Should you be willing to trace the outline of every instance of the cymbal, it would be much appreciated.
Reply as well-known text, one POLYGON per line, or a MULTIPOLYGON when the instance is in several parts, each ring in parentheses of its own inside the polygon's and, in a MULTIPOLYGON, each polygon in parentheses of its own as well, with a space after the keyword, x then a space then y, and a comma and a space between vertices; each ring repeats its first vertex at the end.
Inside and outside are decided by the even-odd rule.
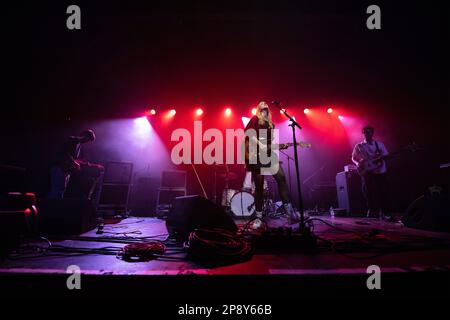
POLYGON ((226 173, 217 174, 217 177, 224 178, 228 178, 230 180, 234 180, 239 178, 239 175, 233 172, 228 172, 228 174, 226 173))

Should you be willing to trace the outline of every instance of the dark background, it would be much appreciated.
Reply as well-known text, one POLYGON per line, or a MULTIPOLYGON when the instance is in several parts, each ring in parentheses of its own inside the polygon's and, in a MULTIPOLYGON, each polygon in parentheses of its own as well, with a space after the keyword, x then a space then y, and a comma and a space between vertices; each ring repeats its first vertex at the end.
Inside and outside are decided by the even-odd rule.
MULTIPOLYGON (((204 105, 206 110, 220 111, 224 105, 231 105, 243 113, 263 99, 280 100, 300 115, 305 105, 341 105, 348 113, 363 116, 375 125, 391 150, 414 140, 423 146, 423 150, 406 159, 393 161, 390 172, 396 210, 401 210, 430 184, 440 179, 439 163, 450 162, 448 137, 449 75, 449 12, 443 2, 417 3, 410 1, 373 2, 368 1, 160 1, 32 1, 1 5, 2 74, 1 125, 2 142, 0 163, 27 167, 31 179, 30 188, 45 195, 47 184, 47 171, 53 150, 63 137, 77 133, 88 126, 96 129, 95 123, 138 117, 150 106, 177 107, 177 116, 191 111, 195 105, 204 105), (72 31, 66 29, 66 7, 71 4, 80 5, 82 13, 82 30, 72 31), (366 8, 371 4, 379 4, 382 14, 382 30, 371 31, 366 28, 366 8)), ((301 177, 308 177, 327 160, 331 163, 318 179, 332 182, 337 171, 349 162, 349 146, 318 138, 314 141, 314 132, 304 132, 317 144, 315 158, 321 160, 305 166, 301 177)), ((111 154, 101 153, 101 136, 97 150, 91 148, 91 160, 103 162, 111 159, 111 154)), ((177 127, 191 127, 190 119, 178 117, 177 127)), ((161 130, 161 139, 169 145, 167 131, 161 130)), ((201 168, 203 177, 208 175, 208 168, 201 168)), ((115 153, 114 160, 125 160, 115 153)))

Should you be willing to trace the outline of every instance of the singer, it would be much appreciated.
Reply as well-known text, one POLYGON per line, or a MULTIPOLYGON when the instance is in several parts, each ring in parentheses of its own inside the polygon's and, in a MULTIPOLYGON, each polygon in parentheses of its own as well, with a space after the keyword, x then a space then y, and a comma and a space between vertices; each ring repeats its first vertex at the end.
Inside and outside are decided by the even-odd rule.
MULTIPOLYGON (((246 139, 254 139, 257 146, 257 159, 256 163, 249 161, 250 156, 246 156, 246 169, 251 172, 252 178, 255 184, 255 214, 256 216, 251 225, 252 230, 261 230, 264 224, 262 215, 264 175, 260 173, 262 168, 268 165, 260 161, 259 154, 264 153, 271 157, 273 133, 275 126, 272 120, 272 115, 267 102, 261 101, 257 107, 256 115, 251 118, 244 131, 252 130, 258 134, 256 136, 246 135, 246 139), (259 134, 262 130, 266 130, 267 134, 263 136, 259 134)), ((280 197, 283 203, 283 208, 288 216, 288 220, 291 225, 300 221, 300 215, 292 206, 284 171, 281 165, 278 165, 278 171, 273 176, 277 183, 280 197)), ((287 149, 286 145, 281 144, 278 149, 287 149)), ((246 146, 245 155, 249 153, 247 146, 250 144, 246 142, 246 146)))

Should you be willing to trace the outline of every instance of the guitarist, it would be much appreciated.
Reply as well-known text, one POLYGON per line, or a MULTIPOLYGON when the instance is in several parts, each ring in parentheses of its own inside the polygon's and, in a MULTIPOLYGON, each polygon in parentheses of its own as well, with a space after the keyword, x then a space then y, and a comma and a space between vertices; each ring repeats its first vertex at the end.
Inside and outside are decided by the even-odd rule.
MULTIPOLYGON (((380 159, 374 169, 361 176, 362 180, 363 192, 367 200, 368 210, 367 217, 372 218, 383 218, 386 211, 387 187, 387 183, 386 174, 387 170, 385 160, 380 159)), ((386 157, 388 152, 384 144, 380 141, 374 140, 373 136, 375 131, 374 127, 370 126, 367 126, 363 128, 364 141, 355 145, 352 155, 352 161, 360 168, 364 166, 366 161, 368 161, 382 157, 386 157)))
POLYGON ((91 130, 85 130, 78 136, 70 136, 61 147, 57 154, 56 158, 51 169, 51 190, 49 196, 51 198, 63 198, 72 173, 81 171, 81 161, 79 161, 82 144, 95 141, 95 133, 91 130))
MULTIPOLYGON (((246 170, 252 172, 252 178, 255 184, 255 214, 256 216, 251 225, 252 230, 260 230, 264 224, 262 215, 263 203, 263 198, 264 176, 261 171, 262 168, 271 167, 271 163, 265 164, 260 158, 263 153, 269 158, 271 158, 273 131, 275 127, 272 121, 272 117, 271 112, 267 103, 262 101, 258 104, 256 114, 251 119, 244 130, 246 131, 253 128, 252 132, 256 132, 256 136, 245 137, 252 141, 246 140, 246 154, 248 154, 248 144, 254 143, 257 147, 257 158, 256 163, 250 162, 246 156, 246 170), (261 132, 267 133, 260 136, 261 132)), ((283 203, 284 210, 288 215, 289 222, 292 224, 298 222, 300 219, 299 213, 293 207, 291 203, 284 171, 281 165, 278 164, 278 170, 273 176, 277 183, 280 197, 283 203)), ((279 149, 286 149, 288 145, 279 145, 279 149)))

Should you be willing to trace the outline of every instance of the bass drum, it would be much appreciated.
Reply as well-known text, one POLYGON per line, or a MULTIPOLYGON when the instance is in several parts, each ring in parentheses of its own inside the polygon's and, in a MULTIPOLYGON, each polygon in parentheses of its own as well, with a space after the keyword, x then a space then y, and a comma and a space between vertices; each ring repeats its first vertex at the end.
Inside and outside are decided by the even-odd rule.
POLYGON ((255 200, 252 194, 244 191, 242 192, 235 193, 231 199, 231 211, 232 211, 234 215, 238 216, 247 217, 251 216, 254 213, 255 209, 255 200))

